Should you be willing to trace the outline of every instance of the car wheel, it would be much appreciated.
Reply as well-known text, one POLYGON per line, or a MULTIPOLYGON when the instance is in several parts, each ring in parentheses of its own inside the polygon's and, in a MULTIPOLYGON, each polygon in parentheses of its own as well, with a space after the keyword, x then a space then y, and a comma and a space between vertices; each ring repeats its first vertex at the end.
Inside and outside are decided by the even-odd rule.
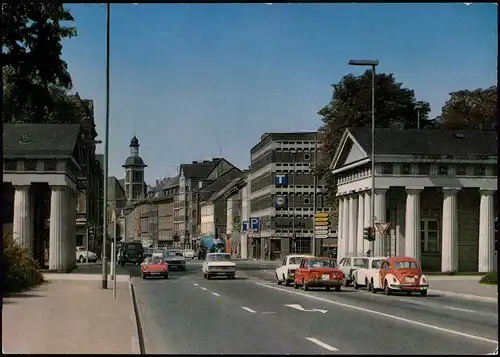
POLYGON ((427 296, 427 290, 424 290, 420 291, 420 296, 425 297, 427 296))
POLYGON ((142 275, 142 279, 145 280, 146 278, 146 276, 144 275, 142 275))
POLYGON ((340 292, 341 290, 341 285, 337 285, 336 287, 335 285, 335 290, 336 292, 340 292))
POLYGON ((384 290, 386 295, 392 295, 392 290, 391 290, 387 281, 386 279, 384 286, 384 290))
POLYGON ((412 294, 412 292, 411 291, 407 291, 406 294, 406 295, 411 296, 412 294))
POLYGON ((276 277, 277 285, 281 285, 282 283, 282 281, 280 281, 278 276, 276 273, 276 277))
POLYGON ((309 287, 304 281, 303 279, 302 284, 304 291, 308 291, 309 289, 309 287))
POLYGON ((378 291, 374 288, 374 284, 373 281, 370 281, 369 286, 369 290, 374 294, 378 293, 376 292, 378 291))
POLYGON ((290 286, 290 281, 284 277, 282 278, 284 278, 284 282, 286 287, 290 286))
POLYGON ((164 274, 164 279, 168 279, 169 277, 169 276, 167 273, 165 276, 164 274))
POLYGON ((79 260, 80 263, 84 263, 85 261, 85 259, 82 255, 81 257, 80 255, 79 260))
POLYGON ((294 289, 298 289, 299 287, 299 286, 295 280, 293 283, 293 285, 294 289))
POLYGON ((330 291, 330 287, 326 286, 325 289, 326 291, 330 291))
POLYGON ((353 284, 354 288, 354 289, 358 290, 359 289, 359 285, 355 280, 353 284))

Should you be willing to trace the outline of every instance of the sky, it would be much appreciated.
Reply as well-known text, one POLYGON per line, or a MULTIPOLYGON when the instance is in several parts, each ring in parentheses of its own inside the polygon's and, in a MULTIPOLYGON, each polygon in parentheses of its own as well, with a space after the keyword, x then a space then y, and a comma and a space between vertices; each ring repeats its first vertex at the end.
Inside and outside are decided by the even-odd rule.
MULTIPOLYGON (((145 170, 146 182, 150 184, 163 177, 176 175, 180 164, 222 156, 241 169, 249 167, 251 149, 265 132, 313 131, 322 125, 318 111, 332 99, 332 85, 349 73, 361 74, 365 69, 347 66, 350 59, 378 59, 378 72, 392 73, 404 86, 415 90, 417 100, 428 101, 431 106, 431 118, 439 115, 451 92, 463 89, 485 88, 497 84, 497 7, 493 4, 367 4, 332 4, 111 4, 109 175, 124 177, 122 166, 129 154, 129 142, 135 133, 140 143, 140 154, 148 166, 145 170)), ((66 6, 74 17, 78 35, 63 42, 63 55, 73 79, 73 92, 94 101, 98 139, 105 141, 106 7, 102 4, 75 4, 66 6)), ((98 151, 104 152, 104 145, 99 145, 98 151)))

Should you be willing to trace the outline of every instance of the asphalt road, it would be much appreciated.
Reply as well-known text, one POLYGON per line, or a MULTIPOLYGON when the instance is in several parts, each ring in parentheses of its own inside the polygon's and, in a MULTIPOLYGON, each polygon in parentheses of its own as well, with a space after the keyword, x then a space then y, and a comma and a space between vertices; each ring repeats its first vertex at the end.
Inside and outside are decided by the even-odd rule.
POLYGON ((158 279, 142 280, 136 267, 131 267, 142 327, 146 353, 191 354, 328 354, 333 353, 352 354, 363 353, 396 354, 484 354, 492 352, 497 347, 498 333, 498 317, 497 304, 467 300, 430 294, 426 297, 390 296, 369 293, 363 290, 348 289, 341 292, 306 291, 275 285, 272 267, 250 262, 238 263, 237 280, 218 279, 204 280, 201 271, 201 262, 188 262, 188 270, 184 272, 172 272, 168 280, 158 279))

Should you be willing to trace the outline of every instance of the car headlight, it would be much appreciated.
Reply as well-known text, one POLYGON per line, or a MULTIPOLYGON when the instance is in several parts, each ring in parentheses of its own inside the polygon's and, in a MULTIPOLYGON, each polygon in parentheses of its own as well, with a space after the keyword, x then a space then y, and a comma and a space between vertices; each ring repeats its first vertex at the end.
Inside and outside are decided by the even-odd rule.
POLYGON ((427 282, 427 280, 425 276, 422 276, 421 279, 422 283, 426 284, 427 282))
POLYGON ((392 277, 392 282, 395 284, 399 283, 398 282, 398 280, 394 277, 392 277))

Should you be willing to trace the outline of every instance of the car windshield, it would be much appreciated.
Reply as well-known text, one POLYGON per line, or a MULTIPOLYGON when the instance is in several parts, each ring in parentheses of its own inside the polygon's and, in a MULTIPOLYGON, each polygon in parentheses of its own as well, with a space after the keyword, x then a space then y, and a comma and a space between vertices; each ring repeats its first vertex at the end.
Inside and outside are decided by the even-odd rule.
POLYGON ((211 254, 207 256, 207 260, 210 261, 229 261, 231 260, 231 256, 228 254, 211 254))
POLYGON ((322 267, 331 268, 336 268, 336 262, 335 260, 325 259, 313 259, 315 260, 310 260, 307 262, 307 266, 310 268, 324 268, 322 267))
POLYGON ((152 264, 163 264, 164 262, 164 260, 162 258, 158 257, 154 257, 152 260, 151 258, 152 264))
POLYGON ((384 260, 373 260, 371 266, 371 268, 379 269, 381 266, 384 260))
POLYGON ((139 250, 139 246, 141 245, 138 244, 128 244, 123 246, 128 250, 139 250))
POLYGON ((396 269, 418 269, 418 263, 410 261, 399 261, 401 262, 396 262, 394 265, 396 269))
POLYGON ((361 258, 357 258, 353 259, 353 266, 358 267, 363 267, 367 265, 367 259, 361 258))
POLYGON ((292 257, 290 258, 289 259, 289 264, 297 264, 297 265, 301 264, 301 263, 303 259, 303 257, 292 257))
POLYGON ((179 251, 166 251, 166 255, 172 257, 177 256, 181 256, 182 258, 183 254, 183 253, 179 251))

